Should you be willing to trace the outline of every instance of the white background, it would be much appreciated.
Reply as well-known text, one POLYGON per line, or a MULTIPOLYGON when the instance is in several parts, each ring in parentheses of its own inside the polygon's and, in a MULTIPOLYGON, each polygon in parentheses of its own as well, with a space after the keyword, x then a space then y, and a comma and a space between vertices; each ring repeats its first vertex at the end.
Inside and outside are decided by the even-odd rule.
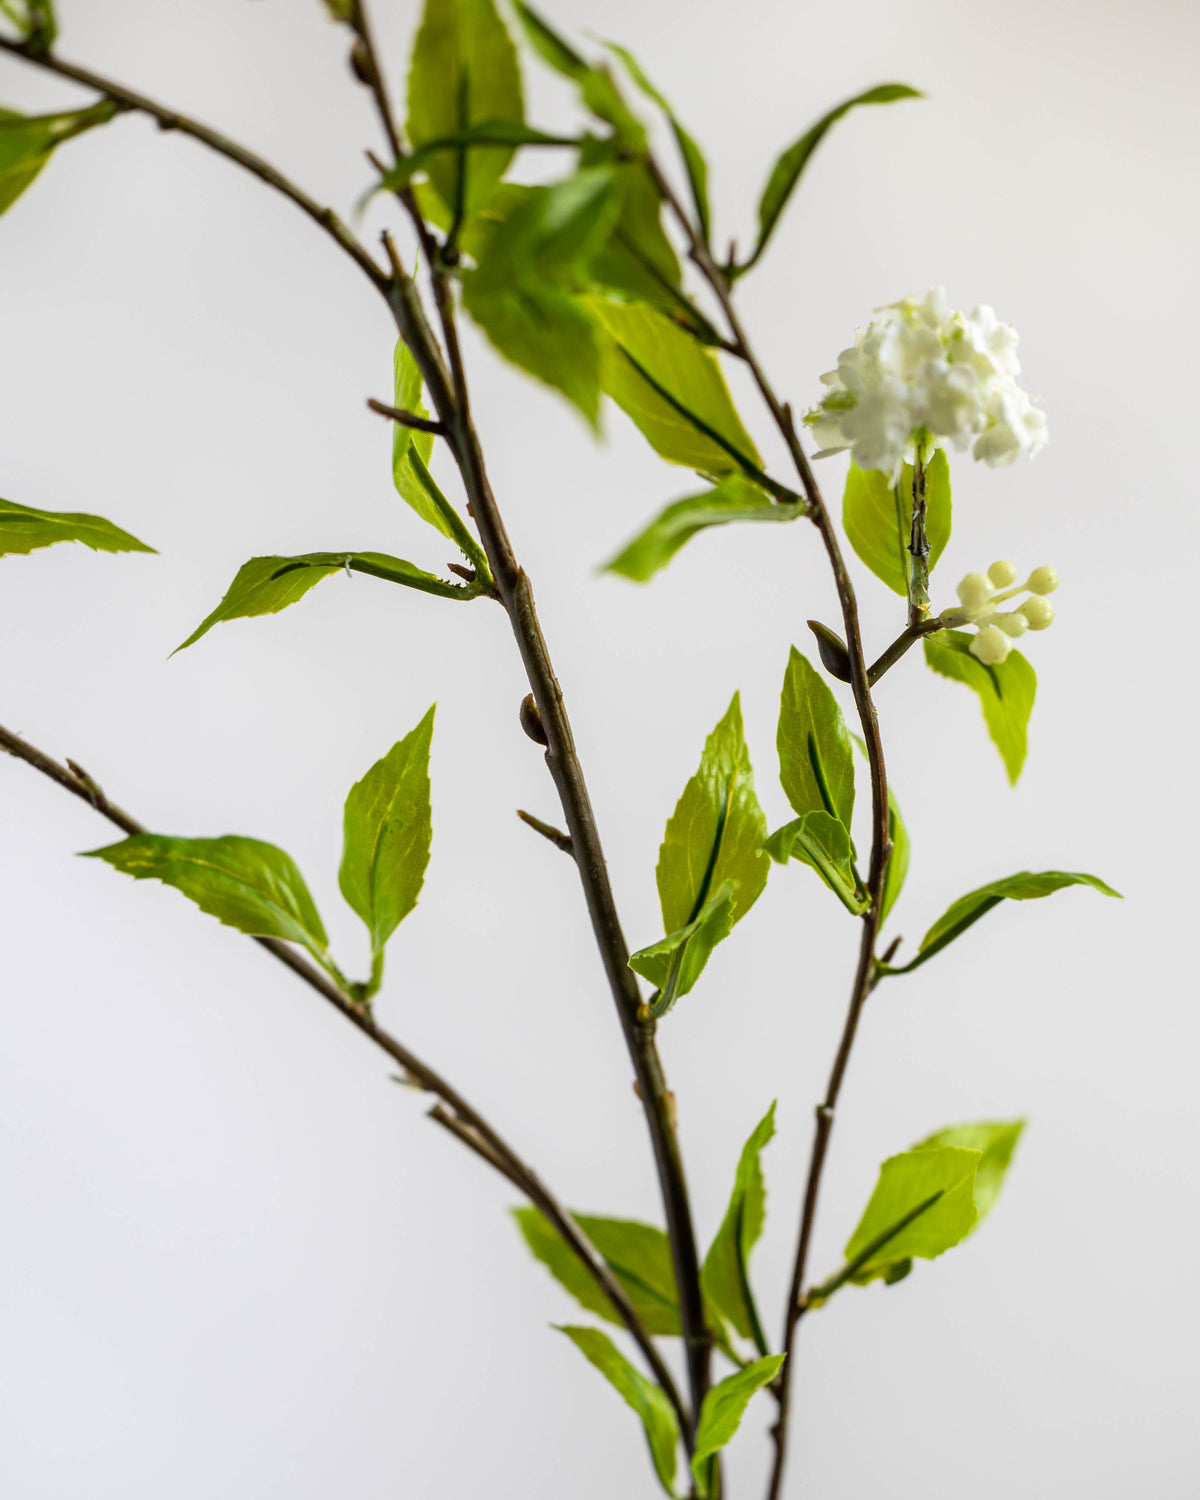
MULTIPOLYGON (((770 372, 799 408, 874 304, 943 283, 956 306, 988 301, 1022 330, 1026 382, 1050 413, 1052 444, 1035 462, 998 474, 957 461, 955 531, 934 594, 998 555, 1060 569, 1059 623, 1027 644, 1041 683, 1027 772, 1013 793, 969 694, 909 659, 877 693, 891 769, 915 843, 910 885, 893 926, 911 942, 963 890, 1025 867, 1094 870, 1126 893, 1122 906, 1082 890, 999 911, 917 977, 877 993, 852 1062, 823 1197, 813 1270, 832 1271, 884 1157, 948 1122, 1028 1114, 1032 1122, 1000 1207, 977 1238, 894 1289, 849 1290, 803 1329, 790 1494, 819 1500, 1198 1496, 1195 912, 1195 258, 1199 11, 1184 0, 1014 0, 1002 9, 952 0, 849 0, 839 6, 560 0, 558 24, 601 29, 632 46, 710 152, 720 234, 749 240, 758 190, 775 153, 835 101, 887 78, 926 88, 931 99, 852 115, 825 144, 743 302, 770 372)), ((659 1213, 640 1112, 570 865, 514 819, 517 805, 554 819, 553 789, 515 714, 525 688, 502 614, 486 601, 462 609, 366 579, 333 579, 284 616, 229 625, 168 661, 249 555, 363 547, 439 566, 447 549, 391 492, 387 432, 363 400, 389 394, 390 325, 368 284, 291 207, 189 142, 127 119, 67 147, 0 226, 0 494, 40 507, 101 512, 160 548, 161 556, 106 557, 69 547, 3 563, 0 722, 84 763, 116 799, 163 832, 252 834, 285 845, 301 864, 348 967, 364 967, 365 936, 336 893, 342 799, 350 784, 436 700, 434 852, 422 904, 393 942, 380 1016, 478 1103, 573 1206, 654 1220, 659 1213)), ((506 1222, 511 1190, 422 1117, 423 1100, 389 1083, 387 1062, 279 967, 169 891, 73 857, 116 836, 84 806, 9 761, 0 766, 3 1048, 0 1052, 0 1488, 14 1500, 359 1500, 656 1494, 635 1419, 550 1324, 573 1311, 506 1222)), ((598 450, 563 406, 470 338, 476 405, 496 488, 538 595, 575 721, 631 942, 659 936, 653 870, 662 824, 736 687, 772 827, 788 814, 775 779, 774 718, 787 647, 836 607, 810 527, 702 536, 652 588, 595 576, 594 568, 690 479, 661 465, 618 413, 598 450)), ((662 1031, 703 1242, 718 1224, 742 1139, 776 1096, 781 1133, 766 1154, 771 1216, 755 1272, 772 1331, 779 1325, 811 1117, 840 1025, 856 932, 806 870, 784 870, 662 1031)), ((349 213, 377 130, 316 0, 62 0, 64 52, 225 127, 349 213)), ((731 1451, 732 1495, 760 1493, 770 1402, 760 1397, 731 1451)), ((84 94, 0 59, 0 100, 54 109, 84 94)), ((878 650, 899 628, 898 601, 867 576, 860 586, 869 643, 878 650)), ((379 28, 400 90, 414 7, 378 0, 379 28)), ((528 68, 531 113, 543 125, 569 121, 567 91, 528 68)), ((783 471, 748 389, 734 382, 747 421, 783 471)))

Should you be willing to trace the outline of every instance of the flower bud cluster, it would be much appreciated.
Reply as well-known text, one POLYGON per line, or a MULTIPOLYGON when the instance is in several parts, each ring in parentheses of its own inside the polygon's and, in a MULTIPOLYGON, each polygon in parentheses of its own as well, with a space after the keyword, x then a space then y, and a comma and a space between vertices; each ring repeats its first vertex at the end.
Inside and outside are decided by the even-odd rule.
POLYGON ((920 441, 972 450, 974 457, 994 467, 1011 465, 1021 453, 1035 454, 1047 441, 1047 420, 1014 379, 1021 369, 1015 352, 1019 335, 987 306, 979 306, 969 315, 950 309, 943 289, 939 288, 875 310, 879 315, 839 357, 837 369, 820 377, 828 393, 805 417, 820 448, 817 458, 849 449, 858 468, 882 470, 896 483, 904 459, 920 441))
POLYGON ((1048 566, 1036 567, 1023 584, 1016 584, 1017 570, 1010 561, 996 561, 985 573, 968 573, 957 587, 960 606, 942 611, 939 620, 944 627, 975 625, 978 630, 968 649, 985 665, 997 665, 1005 660, 1015 640, 1029 630, 1044 630, 1053 622, 1056 613, 1046 597, 1057 589, 1059 581, 1056 571, 1048 566), (1026 592, 1030 597, 1010 611, 1001 611, 998 606, 1026 592))

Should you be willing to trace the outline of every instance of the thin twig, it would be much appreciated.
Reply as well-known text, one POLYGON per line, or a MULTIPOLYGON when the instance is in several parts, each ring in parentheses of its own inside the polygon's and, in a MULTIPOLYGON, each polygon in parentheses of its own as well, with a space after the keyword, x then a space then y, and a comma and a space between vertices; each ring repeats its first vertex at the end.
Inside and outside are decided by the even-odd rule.
POLYGON ((148 97, 89 70, 69 63, 52 54, 33 52, 20 43, 0 37, 0 50, 21 58, 32 65, 96 90, 126 110, 142 113, 154 118, 164 130, 172 130, 191 137, 238 165, 290 200, 325 231, 368 277, 376 288, 386 296, 391 280, 374 261, 360 242, 330 207, 324 207, 265 160, 222 134, 185 115, 157 103, 148 97))
POLYGON ((447 436, 447 427, 440 421, 424 417, 387 404, 370 397, 367 402, 369 409, 405 427, 443 437, 447 436))
POLYGON ((522 809, 517 809, 517 815, 519 819, 566 854, 574 856, 574 849, 570 836, 522 809))
POLYGON ((868 684, 873 687, 907 652, 922 637, 935 633, 943 628, 940 619, 926 619, 905 629, 868 670, 868 684))
MULTIPOLYGON (((553 1225, 612 1304, 674 1408, 685 1434, 690 1430, 689 1414, 671 1377, 626 1292, 574 1219, 493 1127, 449 1083, 387 1031, 377 1025, 368 1010, 338 988, 333 981, 285 943, 270 937, 253 937, 253 941, 296 974, 402 1068, 406 1079, 438 1097, 450 1114, 434 1116, 441 1125, 454 1121, 454 1133, 471 1144, 475 1151, 529 1198, 553 1225)), ((146 826, 108 800, 92 777, 77 775, 20 737, 0 726, 0 747, 84 801, 129 836, 147 833, 146 826)))

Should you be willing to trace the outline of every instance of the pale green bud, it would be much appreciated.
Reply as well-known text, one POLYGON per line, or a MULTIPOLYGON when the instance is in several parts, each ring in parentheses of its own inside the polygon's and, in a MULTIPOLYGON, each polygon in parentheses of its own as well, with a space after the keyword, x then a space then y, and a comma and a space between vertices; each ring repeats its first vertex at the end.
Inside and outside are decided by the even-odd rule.
POLYGON ((1026 585, 1035 595, 1045 595, 1054 592, 1060 583, 1056 570, 1047 566, 1043 566, 1034 570, 1030 575, 1026 585))
POLYGON ((988 570, 988 577, 995 588, 999 589, 1009 587, 1014 583, 1017 576, 1017 570, 1014 564, 1008 561, 1001 560, 993 563, 988 570))
POLYGON ((990 599, 992 588, 987 578, 982 573, 970 573, 963 578, 956 589, 961 603, 966 609, 973 610, 980 608, 990 599))
POLYGON ((1023 613, 1016 611, 1008 613, 997 613, 992 618, 991 623, 1011 638, 1017 638, 1024 634, 1029 627, 1029 621, 1023 613))
POLYGON ((1011 643, 1007 635, 994 625, 988 625, 981 628, 970 645, 970 652, 985 665, 998 665, 1005 660, 1011 649, 1011 643))
POLYGON ((1048 601, 1043 598, 1036 596, 1025 601, 1020 607, 1020 612, 1026 619, 1031 630, 1042 630, 1048 628, 1052 623, 1055 617, 1055 611, 1048 601))

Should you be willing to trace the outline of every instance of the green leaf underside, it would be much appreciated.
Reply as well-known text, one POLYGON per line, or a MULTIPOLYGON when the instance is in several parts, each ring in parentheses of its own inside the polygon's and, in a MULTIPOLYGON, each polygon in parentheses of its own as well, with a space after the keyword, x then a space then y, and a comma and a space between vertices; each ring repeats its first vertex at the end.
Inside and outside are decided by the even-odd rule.
MULTIPOLYGON (((894 488, 887 475, 877 470, 863 470, 851 463, 847 476, 843 505, 843 520, 848 540, 867 567, 899 596, 907 596, 913 501, 913 467, 905 463, 900 484, 894 488)), ((944 450, 936 449, 926 465, 926 530, 930 546, 929 569, 931 573, 951 535, 952 510, 949 465, 944 450)))
POLYGON ((881 923, 886 920, 901 893, 908 873, 911 851, 910 840, 894 792, 889 784, 888 793, 888 827, 892 848, 885 877, 880 918, 881 923))
POLYGON ((707 164, 699 146, 679 121, 671 105, 650 80, 632 53, 621 45, 610 42, 606 46, 621 60, 635 85, 663 112, 671 126, 687 175, 702 239, 708 241, 710 230, 710 213, 707 189, 707 164))
POLYGON ((727 1445, 737 1431, 751 1397, 774 1379, 784 1363, 785 1355, 779 1354, 762 1358, 715 1385, 706 1395, 702 1404, 691 1465, 701 1497, 709 1494, 709 1459, 727 1445))
MULTIPOLYGON (((422 21, 414 44, 408 87, 408 136, 415 150, 475 127, 505 122, 520 126, 524 119, 520 75, 514 46, 491 0, 426 0, 422 21)), ((451 210, 470 216, 490 199, 513 155, 513 144, 434 153, 426 162, 426 171, 440 196, 451 210)))
POLYGON ((923 644, 926 663, 940 675, 964 683, 978 695, 989 734, 1003 760, 1010 783, 1015 784, 1023 766, 1027 749, 1027 728, 1035 697, 1037 681, 1034 669, 1019 651, 1011 650, 1003 662, 990 666, 979 661, 970 651, 971 635, 964 631, 945 630, 925 638, 923 644))
POLYGON ((481 589, 465 585, 450 584, 404 560, 383 554, 364 552, 322 553, 293 556, 255 557, 242 566, 219 605, 175 651, 179 651, 195 643, 216 624, 236 619, 277 613, 300 600, 322 580, 341 570, 359 572, 451 599, 469 599, 477 596, 481 589))
MULTIPOLYGON (((574 1219, 610 1267, 651 1336, 679 1336, 681 1324, 669 1242, 663 1230, 639 1222, 576 1214, 574 1219)), ((529 1207, 514 1210, 514 1216, 531 1252, 581 1306, 612 1323, 623 1326, 622 1319, 571 1248, 539 1210, 529 1207)))
POLYGON ((805 514, 803 502, 778 503, 739 473, 727 475, 715 488, 680 500, 666 507, 653 522, 606 565, 605 571, 613 572, 637 582, 646 582, 667 564, 694 535, 707 528, 742 521, 788 522, 805 514))
POLYGON ((93 550, 113 553, 137 551, 151 553, 156 551, 102 517, 81 513, 48 512, 0 499, 0 555, 27 555, 38 549, 64 542, 80 542, 93 550))
POLYGON ((886 103, 908 98, 922 97, 919 92, 906 85, 890 83, 877 86, 845 101, 822 117, 813 127, 782 154, 772 170, 759 204, 759 234, 757 243, 749 260, 735 270, 737 275, 743 273, 759 259, 803 171, 827 132, 843 116, 857 106, 886 103))
POLYGON ((470 275, 464 278, 463 304, 499 353, 523 371, 562 393, 594 427, 598 421, 600 385, 600 358, 594 324, 571 296, 553 287, 533 285, 488 293, 476 292, 470 275))
POLYGON ((428 767, 435 710, 432 706, 417 726, 376 763, 350 791, 344 810, 344 851, 338 880, 343 897, 368 928, 372 951, 372 991, 378 987, 385 944, 402 921, 416 906, 430 855, 432 832, 428 767))
MULTIPOLYGON (((427 468, 434 443, 434 435, 393 423, 392 430, 393 453, 392 457, 393 477, 396 490, 419 517, 457 545, 461 545, 444 513, 433 497, 436 492, 427 468)), ((422 417, 428 417, 429 413, 422 400, 423 381, 414 356, 402 340, 398 340, 394 352, 394 406, 422 417)))
POLYGON ((662 458, 718 477, 760 465, 760 459, 735 410, 718 363, 712 353, 655 308, 594 296, 583 299, 610 337, 601 344, 601 387, 630 417, 662 458))
POLYGON ((658 1385, 640 1373, 621 1355, 607 1335, 597 1329, 570 1325, 559 1327, 575 1344, 589 1361, 599 1370, 640 1418, 649 1446, 656 1474, 665 1492, 672 1497, 677 1460, 677 1449, 680 1436, 676 1416, 668 1398, 658 1385))
POLYGON ((735 694, 724 717, 707 739, 697 772, 689 779, 665 830, 655 874, 667 938, 633 956, 630 965, 661 988, 670 1003, 692 987, 712 950, 751 907, 765 886, 769 863, 761 848, 767 825, 754 791, 752 770, 744 736, 739 697, 735 694))
POLYGON ((731 933, 735 919, 735 907, 732 882, 724 882, 705 903, 692 921, 654 943, 629 955, 629 966, 653 984, 661 992, 650 1007, 656 1017, 666 1014, 678 999, 693 989, 715 947, 731 933))
POLYGON ((1024 1120, 1001 1122, 980 1122, 948 1127, 932 1135, 912 1148, 915 1152, 946 1147, 957 1147, 982 1152, 974 1182, 974 1200, 977 1213, 976 1228, 992 1209, 999 1195, 1016 1146, 1026 1124, 1024 1120))
POLYGON ((321 919, 297 866, 288 854, 269 843, 234 835, 212 838, 185 838, 145 833, 88 853, 136 879, 155 879, 175 888, 219 921, 249 935, 279 939, 306 947, 321 964, 329 968, 328 941, 321 919))
POLYGON ((923 937, 917 957, 905 966, 884 971, 895 974, 911 972, 943 949, 1004 900, 1024 900, 1039 899, 1071 886, 1087 886, 1106 896, 1120 899, 1120 894, 1097 877, 1085 873, 1048 871, 1044 872, 1023 872, 989 884, 969 893, 953 903, 923 937))
POLYGON ((119 109, 112 101, 102 101, 84 110, 35 117, 27 116, 5 109, 0 109, 0 214, 7 210, 36 178, 57 146, 74 136, 111 120, 119 109))
POLYGON ((615 152, 611 141, 586 140, 580 154, 580 166, 607 164, 620 197, 620 208, 610 234, 581 266, 581 281, 604 290, 612 290, 627 298, 650 303, 696 321, 698 315, 681 287, 681 273, 678 258, 662 227, 662 194, 643 161, 627 161, 615 152))
POLYGON ((879 1248, 878 1253, 863 1264, 853 1278, 858 1285, 885 1276, 905 1261, 917 1257, 932 1260, 960 1242, 976 1224, 978 1215, 974 1198, 974 1181, 982 1156, 981 1150, 949 1145, 928 1149, 917 1149, 891 1157, 882 1164, 878 1182, 860 1222, 844 1249, 845 1261, 852 1262, 881 1237, 938 1193, 940 1197, 879 1248))
POLYGON ((764 844, 765 853, 783 865, 795 858, 814 870, 852 914, 859 915, 869 907, 869 898, 859 884, 854 868, 855 850, 849 834, 842 823, 823 809, 814 809, 776 831, 764 844))
POLYGON ((734 1184, 726 1214, 704 1261, 701 1280, 705 1295, 741 1337, 754 1340, 762 1353, 764 1341, 749 1281, 749 1256, 761 1234, 765 1221, 765 1187, 759 1155, 775 1133, 773 1102, 767 1113, 755 1128, 743 1148, 736 1171, 734 1184))
POLYGON ((789 802, 798 815, 822 809, 850 830, 854 799, 853 749, 840 707, 825 680, 796 648, 792 647, 784 682, 777 736, 781 783, 789 802))

